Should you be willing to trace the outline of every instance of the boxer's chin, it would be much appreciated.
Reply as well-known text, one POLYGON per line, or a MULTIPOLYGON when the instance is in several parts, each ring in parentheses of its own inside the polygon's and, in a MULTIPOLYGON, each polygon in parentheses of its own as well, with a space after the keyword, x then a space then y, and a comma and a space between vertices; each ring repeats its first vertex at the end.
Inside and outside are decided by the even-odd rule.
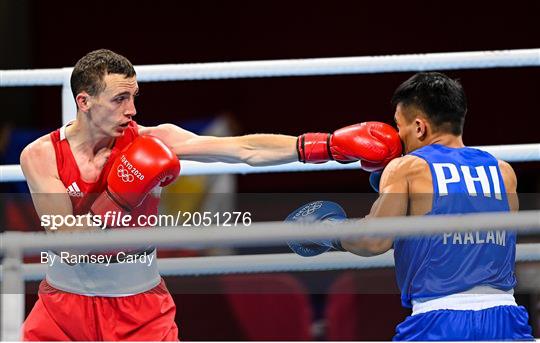
POLYGON ((113 135, 115 137, 120 137, 124 135, 126 128, 127 127, 118 126, 114 128, 113 135))

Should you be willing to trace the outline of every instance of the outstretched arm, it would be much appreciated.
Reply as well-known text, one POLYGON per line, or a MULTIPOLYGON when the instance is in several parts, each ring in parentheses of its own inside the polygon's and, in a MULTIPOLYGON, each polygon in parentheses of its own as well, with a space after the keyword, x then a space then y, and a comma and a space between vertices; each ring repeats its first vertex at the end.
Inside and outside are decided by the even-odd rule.
POLYGON ((298 161, 298 155, 296 149, 296 137, 284 135, 270 134, 256 134, 233 137, 200 136, 172 124, 164 124, 154 127, 145 127, 139 126, 139 133, 153 135, 160 139, 171 148, 174 153, 183 160, 191 160, 205 162, 215 162, 246 163, 250 165, 257 166, 280 164, 298 161))
POLYGON ((332 160, 347 163, 362 160, 362 169, 371 171, 382 169, 390 160, 401 155, 401 144, 397 132, 389 125, 378 122, 366 122, 345 127, 332 133, 307 133, 297 137, 273 134, 256 134, 234 137, 222 137, 200 136, 171 124, 165 124, 154 127, 139 127, 139 133, 153 135, 159 138, 173 150, 180 158, 189 160, 237 163, 243 162, 254 166, 271 165, 300 161, 307 163, 320 163, 332 160))

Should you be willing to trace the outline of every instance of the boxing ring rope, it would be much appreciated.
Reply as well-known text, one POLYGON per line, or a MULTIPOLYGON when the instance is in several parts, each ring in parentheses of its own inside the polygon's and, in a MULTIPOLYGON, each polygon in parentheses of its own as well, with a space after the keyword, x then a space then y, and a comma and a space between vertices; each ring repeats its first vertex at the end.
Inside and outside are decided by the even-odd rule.
MULTIPOLYGON (((511 50, 438 53, 374 56, 277 60, 176 64, 135 66, 138 82, 146 82, 221 79, 234 78, 333 75, 434 70, 529 67, 540 67, 540 49, 517 49, 511 50)), ((73 68, 22 70, 0 70, 0 87, 41 86, 62 86, 62 115, 64 124, 75 118, 76 109, 70 86, 70 76, 73 68)), ((230 173, 279 172, 321 170, 352 169, 357 166, 332 163, 321 165, 304 165, 300 163, 294 163, 278 166, 252 168, 245 165, 233 165, 222 163, 209 163, 183 162, 183 175, 222 174, 230 173)), ((540 145, 529 145, 485 147, 487 151, 508 162, 536 161, 540 160, 540 145)), ((0 182, 22 181, 24 178, 18 165, 0 166, 0 182)))
MULTIPOLYGON (((306 225, 278 222, 254 223, 250 227, 230 228, 225 230, 221 227, 178 229, 174 227, 164 227, 159 229, 121 230, 113 230, 94 233, 58 233, 54 234, 17 232, 7 232, 0 235, 2 243, 0 250, 4 255, 2 275, 2 311, 12 316, 2 316, 2 329, 3 339, 17 340, 24 317, 24 286, 25 278, 22 260, 23 255, 34 254, 45 249, 72 249, 92 247, 106 250, 148 244, 161 248, 172 248, 185 247, 189 248, 274 245, 282 244, 287 240, 324 239, 333 237, 346 238, 389 236, 404 236, 450 232, 462 232, 511 229, 521 233, 540 232, 540 210, 506 213, 480 213, 456 215, 373 218, 357 220, 348 220, 337 225, 317 222, 306 225), (20 290, 20 293, 12 294, 9 290, 20 290)), ((538 244, 521 245, 526 247, 526 253, 534 260, 539 260, 538 244)), ((277 269, 277 255, 273 259, 272 269, 277 269)))
MULTIPOLYGON (((265 77, 333 75, 438 70, 532 67, 540 66, 540 49, 517 49, 511 50, 461 52, 371 56, 328 58, 296 59, 229 62, 155 65, 135 66, 138 81, 143 82, 200 80, 265 77)), ((76 109, 70 87, 70 75, 73 68, 67 68, 23 70, 0 70, 0 87, 39 86, 62 86, 62 108, 63 124, 75 118, 76 109)))
POLYGON ((216 247, 261 246, 280 245, 286 241, 311 239, 316 240, 335 238, 386 237, 402 237, 414 235, 437 234, 452 232, 463 232, 493 230, 514 230, 520 233, 540 232, 540 209, 515 212, 495 212, 449 215, 392 217, 352 219, 341 222, 337 225, 320 222, 299 223, 277 222, 260 222, 245 226, 232 227, 210 226, 204 228, 165 226, 158 228, 131 228, 127 230, 107 230, 89 233, 62 233, 48 234, 44 232, 17 232, 11 231, 0 234, 3 244, 0 248, 6 255, 24 252, 25 256, 38 253, 44 249, 57 250, 95 247, 100 250, 130 248, 144 243, 161 248, 193 248, 197 249, 216 247))
MULTIPOLYGON (((214 163, 207 163, 191 161, 182 161, 182 168, 181 175, 185 176, 190 175, 234 174, 267 173, 290 172, 326 171, 347 169, 352 170, 359 170, 358 164, 341 164, 333 161, 322 164, 306 164, 299 162, 289 163, 275 166, 253 167, 246 164, 231 164, 218 162, 214 163)), ((477 146, 476 148, 489 152, 497 158, 510 162, 540 161, 540 144, 518 144, 512 145, 477 146)), ((5 165, 0 167, 0 182, 5 182, 24 181, 25 179, 21 169, 19 165, 5 165)))
MULTIPOLYGON (((260 273, 299 272, 357 269, 388 268, 394 266, 393 250, 380 255, 371 257, 363 257, 344 252, 328 252, 317 256, 306 258, 293 253, 220 256, 187 257, 179 258, 161 258, 157 260, 161 276, 199 276, 260 273)), ((531 243, 527 244, 518 244, 516 248, 516 262, 527 262, 540 261, 540 243, 531 243)), ((41 281, 45 276, 47 265, 40 263, 32 263, 21 266, 25 281, 41 281)), ((0 266, 0 281, 2 278, 2 266, 0 266)))
MULTIPOLYGON (((4 257, 2 269, 2 313, 11 313, 2 317, 2 340, 17 340, 24 315, 24 279, 42 275, 42 266, 22 264, 23 255, 49 248, 67 248, 97 246, 101 248, 125 246, 142 242, 165 248, 270 245, 283 244, 285 240, 318 239, 333 237, 358 237, 362 235, 402 235, 466 231, 515 229, 520 232, 540 232, 540 211, 525 211, 516 213, 498 213, 455 216, 380 218, 363 220, 360 225, 354 219, 337 227, 317 223, 304 227, 281 223, 254 223, 250 228, 232 229, 214 228, 173 230, 169 228, 130 231, 128 235, 120 230, 105 232, 93 235, 83 233, 46 235, 42 233, 8 232, 0 235, 4 257), (6 289, 22 290, 17 294, 5 294, 6 289)), ((309 59, 135 66, 140 82, 223 79, 228 78, 303 76, 467 69, 530 67, 540 67, 540 49, 466 52, 309 59)), ((367 259, 344 253, 335 252, 308 259, 291 254, 206 257, 194 259, 160 259, 161 269, 165 275, 179 275, 178 269, 210 274, 222 271, 241 272, 285 271, 289 263, 296 270, 319 270, 324 269, 390 267, 393 263, 389 253, 367 259), (220 262, 221 269, 213 269, 208 265, 220 262)), ((29 70, 0 70, 0 87, 39 86, 62 85, 62 106, 63 124, 73 119, 76 111, 69 84, 72 68, 29 70)), ((357 169, 358 165, 344 165, 332 162, 318 165, 308 165, 293 163, 279 166, 254 168, 243 164, 201 163, 186 161, 183 165, 182 175, 269 172, 350 169, 357 169)), ((478 147, 504 160, 511 162, 540 161, 540 143, 515 145, 478 147)), ((518 261, 539 260, 540 244, 520 244, 517 249, 518 261)), ((18 165, 0 166, 0 182, 22 181, 24 178, 18 165)))
MULTIPOLYGON (((329 75, 399 72, 434 70, 473 69, 513 67, 528 67, 540 65, 540 49, 517 49, 511 50, 459 52, 395 55, 329 58, 295 59, 228 62, 208 63, 171 64, 136 66, 137 78, 140 82, 223 79, 240 78, 329 75)), ((63 85, 66 81, 66 76, 71 74, 72 68, 62 68, 58 69, 6 70, 0 72, 0 87, 37 86, 63 85)))

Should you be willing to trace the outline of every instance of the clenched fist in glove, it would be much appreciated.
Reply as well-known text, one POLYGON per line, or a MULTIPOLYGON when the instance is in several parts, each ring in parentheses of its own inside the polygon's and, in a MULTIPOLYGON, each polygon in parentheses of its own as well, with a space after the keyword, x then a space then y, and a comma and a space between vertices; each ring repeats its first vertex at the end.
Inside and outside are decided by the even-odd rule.
MULTIPOLYGON (((314 201, 302 206, 291 213, 285 220, 287 222, 298 222, 305 225, 315 222, 328 222, 337 224, 347 219, 347 215, 341 206, 334 202, 328 201, 314 201)), ((344 251, 339 239, 328 239, 324 240, 288 241, 288 246, 297 254, 304 257, 309 257, 319 255, 332 249, 344 251)))
POLYGON ((180 170, 180 164, 176 155, 158 138, 151 136, 139 136, 133 142, 113 163, 107 179, 107 189, 96 199, 91 208, 93 214, 103 215, 109 211, 115 211, 119 213, 125 213, 140 205, 152 189, 159 184, 163 187, 172 182, 178 177, 180 170))
POLYGON ((331 160, 335 160, 341 163, 348 163, 357 161, 361 161, 361 168, 368 171, 380 170, 393 159, 401 155, 402 149, 402 145, 398 134, 392 126, 381 122, 364 122, 339 129, 332 134, 326 133, 306 133, 298 137, 297 144, 298 157, 301 162, 308 163, 321 163, 331 160))

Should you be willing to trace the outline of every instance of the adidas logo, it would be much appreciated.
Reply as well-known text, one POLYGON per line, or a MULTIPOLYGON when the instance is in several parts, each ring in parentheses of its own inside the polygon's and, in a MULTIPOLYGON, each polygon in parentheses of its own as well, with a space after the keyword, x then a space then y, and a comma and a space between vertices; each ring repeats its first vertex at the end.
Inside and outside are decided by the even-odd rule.
POLYGON ((76 182, 73 182, 67 189, 68 194, 73 197, 83 197, 84 195, 84 193, 80 191, 79 187, 77 186, 76 182))

